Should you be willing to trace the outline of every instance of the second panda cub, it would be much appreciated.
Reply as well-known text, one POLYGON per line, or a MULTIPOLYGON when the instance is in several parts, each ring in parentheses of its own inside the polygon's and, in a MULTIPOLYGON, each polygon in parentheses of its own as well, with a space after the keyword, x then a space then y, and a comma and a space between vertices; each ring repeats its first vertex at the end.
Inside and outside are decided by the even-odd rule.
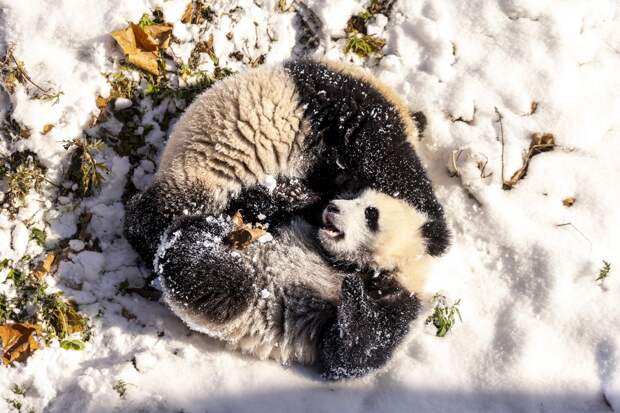
POLYGON ((427 271, 426 245, 421 230, 427 218, 404 202, 371 189, 367 189, 353 198, 332 200, 323 212, 321 228, 315 228, 299 217, 277 232, 273 241, 265 244, 255 243, 238 252, 221 242, 232 228, 230 219, 222 217, 186 217, 179 220, 168 230, 157 254, 155 268, 161 277, 165 301, 191 328, 226 341, 232 348, 263 358, 272 358, 282 362, 317 363, 325 376, 332 379, 362 375, 385 364, 409 329, 409 324, 417 315, 419 301, 408 291, 419 291, 427 271))

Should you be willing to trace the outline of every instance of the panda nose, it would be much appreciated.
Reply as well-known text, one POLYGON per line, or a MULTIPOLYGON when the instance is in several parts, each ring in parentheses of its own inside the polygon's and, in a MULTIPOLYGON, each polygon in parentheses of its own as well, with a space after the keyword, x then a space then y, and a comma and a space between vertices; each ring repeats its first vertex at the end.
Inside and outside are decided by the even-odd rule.
POLYGON ((340 212, 339 208, 333 203, 329 203, 326 208, 326 211, 330 213, 336 214, 340 212))

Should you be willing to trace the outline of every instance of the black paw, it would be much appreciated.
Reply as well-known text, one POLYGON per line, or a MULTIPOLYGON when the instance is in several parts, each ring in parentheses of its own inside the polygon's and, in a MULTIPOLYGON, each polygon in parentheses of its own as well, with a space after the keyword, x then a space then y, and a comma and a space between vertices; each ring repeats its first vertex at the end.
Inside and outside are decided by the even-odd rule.
POLYGON ((382 367, 390 358, 394 350, 408 331, 410 322, 415 318, 417 311, 417 300, 401 289, 390 294, 391 299, 387 300, 382 297, 375 299, 369 292, 364 280, 357 274, 346 276, 342 283, 341 302, 338 307, 336 319, 327 327, 320 344, 319 355, 319 366, 323 377, 332 380, 362 376, 375 369, 382 367))
POLYGON ((247 270, 236 254, 222 244, 222 240, 231 228, 230 221, 221 218, 198 216, 178 218, 170 227, 167 238, 162 242, 163 247, 159 251, 159 262, 156 269, 163 280, 163 284, 167 299, 176 305, 182 306, 197 316, 214 323, 226 323, 245 311, 255 296, 254 288, 247 270))
POLYGON ((320 200, 320 195, 312 190, 303 180, 297 178, 279 177, 277 183, 277 184, 273 191, 273 196, 282 207, 291 212, 304 208, 320 200))

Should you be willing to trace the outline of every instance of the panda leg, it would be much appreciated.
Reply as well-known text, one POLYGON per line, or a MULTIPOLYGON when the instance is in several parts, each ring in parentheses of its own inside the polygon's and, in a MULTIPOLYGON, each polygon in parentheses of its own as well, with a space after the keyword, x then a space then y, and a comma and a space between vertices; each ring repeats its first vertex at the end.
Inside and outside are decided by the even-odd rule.
POLYGON ((127 204, 124 225, 125 236, 147 265, 151 266, 162 235, 176 216, 186 213, 199 213, 212 204, 207 193, 198 187, 187 188, 183 189, 166 182, 159 182, 155 181, 145 192, 134 195, 127 204))
POLYGON ((417 301, 404 291, 394 292, 388 297, 378 299, 364 286, 364 282, 359 275, 348 275, 342 283, 341 302, 338 307, 336 320, 327 327, 319 345, 319 367, 323 376, 328 379, 335 380, 362 376, 386 364, 397 346, 408 332, 409 324, 417 315, 417 301))
POLYGON ((221 241, 231 229, 231 224, 227 221, 207 218, 203 216, 186 216, 175 220, 168 232, 168 236, 162 242, 162 246, 158 252, 156 272, 161 276, 165 299, 169 304, 183 309, 194 320, 198 319, 213 324, 221 324, 230 321, 245 311, 256 296, 251 277, 241 263, 221 241))

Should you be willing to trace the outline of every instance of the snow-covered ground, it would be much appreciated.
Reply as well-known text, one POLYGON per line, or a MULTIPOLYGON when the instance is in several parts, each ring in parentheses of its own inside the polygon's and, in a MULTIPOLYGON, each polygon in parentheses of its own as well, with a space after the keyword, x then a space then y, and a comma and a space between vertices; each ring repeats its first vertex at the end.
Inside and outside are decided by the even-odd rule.
MULTIPOLYGON (((573 412, 620 411, 620 126, 620 4, 615 0, 397 0, 389 19, 377 15, 369 28, 387 41, 382 59, 363 59, 344 54, 344 28, 350 16, 368 6, 368 2, 311 0, 304 3, 318 15, 325 27, 315 55, 362 64, 406 97, 412 109, 423 110, 429 119, 420 154, 430 172, 454 233, 454 246, 435 266, 428 289, 429 295, 440 291, 451 301, 459 300, 463 320, 441 339, 423 321, 432 309, 428 306, 388 368, 364 379, 341 383, 323 382, 311 369, 256 360, 226 351, 219 342, 188 330, 165 306, 133 294, 118 294, 118 285, 124 281, 139 288, 148 275, 122 235, 122 194, 129 178, 139 190, 147 184, 156 166, 146 159, 136 165, 107 148, 99 158, 111 168, 99 193, 86 199, 56 199, 53 186, 32 193, 15 218, 0 212, 0 258, 18 260, 26 254, 37 257, 44 249, 28 239, 28 225, 46 228, 48 246, 75 234, 77 217, 85 210, 93 214, 88 230, 100 249, 79 251, 83 245, 73 241, 73 252, 46 282, 77 302, 93 324, 93 335, 83 351, 63 350, 57 343, 36 352, 25 364, 0 369, 0 411, 17 411, 8 400, 20 399, 23 411, 58 412, 429 411, 508 411, 573 412), (502 190, 502 172, 506 181, 520 168, 533 133, 552 133, 556 149, 533 157, 526 176, 510 190, 502 190), (604 281, 595 281, 605 259, 612 269, 604 281), (23 398, 9 389, 14 383, 27 389, 23 398), (125 382, 125 397, 119 397, 118 385, 125 382), (563 205, 565 198, 574 198, 574 206, 563 205)), ((13 142, 2 134, 0 155, 29 148, 48 169, 47 178, 59 183, 68 164, 65 142, 82 135, 97 110, 95 96, 108 96, 110 86, 102 73, 113 72, 122 55, 108 34, 160 5, 166 21, 174 23, 174 53, 186 61, 196 42, 212 35, 220 66, 241 70, 263 53, 267 64, 291 57, 299 25, 292 11, 279 12, 277 0, 214 2, 215 22, 200 26, 180 23, 188 0, 125 1, 121 0, 0 0, 0 50, 10 44, 34 81, 64 92, 57 103, 31 99, 20 84, 11 96, 1 92, 0 113, 32 129, 30 138, 13 142), (237 49, 247 55, 243 64, 228 56, 237 49), (46 124, 56 125, 47 135, 40 132, 46 124)), ((145 140, 159 150, 166 132, 160 128, 168 103, 153 108, 147 97, 141 104, 143 124, 153 126, 145 140)), ((1 291, 11 294, 5 281, 1 291)))

